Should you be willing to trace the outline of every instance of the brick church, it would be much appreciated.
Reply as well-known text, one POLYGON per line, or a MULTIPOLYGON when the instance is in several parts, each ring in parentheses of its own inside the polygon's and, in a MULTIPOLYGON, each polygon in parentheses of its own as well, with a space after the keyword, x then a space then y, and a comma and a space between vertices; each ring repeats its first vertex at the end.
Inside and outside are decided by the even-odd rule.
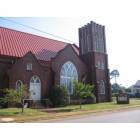
POLYGON ((95 84, 95 89, 94 93, 96 97, 96 102, 110 101, 111 99, 110 82, 108 64, 108 57, 106 49, 105 36, 105 27, 94 22, 90 22, 90 23, 80 28, 79 29, 79 46, 72 44, 43 37, 6 28, 0 26, 0 89, 9 88, 19 88, 22 84, 26 84, 31 93, 30 98, 33 100, 39 100, 47 98, 47 97, 50 92, 51 88, 55 85, 62 85, 66 87, 68 91, 68 94, 73 94, 73 88, 72 81, 74 80, 81 81, 85 83, 95 84))

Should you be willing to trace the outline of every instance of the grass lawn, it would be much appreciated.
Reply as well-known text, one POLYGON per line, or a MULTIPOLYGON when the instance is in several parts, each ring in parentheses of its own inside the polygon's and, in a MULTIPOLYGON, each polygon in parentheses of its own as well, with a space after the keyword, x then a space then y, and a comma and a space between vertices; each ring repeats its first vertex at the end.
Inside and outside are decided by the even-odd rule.
POLYGON ((8 108, 4 109, 0 109, 0 116, 16 116, 20 117, 21 116, 26 116, 26 115, 30 116, 39 115, 43 115, 44 113, 35 109, 25 109, 23 113, 21 113, 21 109, 19 108, 8 108))
POLYGON ((68 116, 84 114, 97 112, 109 110, 113 110, 120 109, 124 108, 133 107, 139 106, 140 108, 140 99, 131 99, 129 104, 118 105, 115 101, 106 103, 94 104, 92 104, 82 105, 82 109, 81 110, 79 105, 72 105, 64 107, 55 108, 51 109, 38 110, 36 109, 25 109, 23 114, 22 112, 21 114, 21 109, 17 108, 0 109, 0 118, 9 117, 13 118, 17 121, 15 122, 22 122, 32 120, 46 119, 50 119, 64 117, 68 116))
POLYGON ((4 109, 0 109, 0 118, 11 117, 9 118, 13 118, 17 121, 15 122, 24 122, 25 120, 40 119, 43 117, 43 118, 46 117, 47 117, 47 112, 43 112, 35 109, 25 109, 23 114, 22 112, 21 114, 21 109, 19 108, 8 108, 4 109))
MULTIPOLYGON (((109 102, 96 104, 90 104, 82 105, 82 109, 80 110, 87 111, 91 110, 96 111, 102 111, 108 109, 106 110, 110 109, 114 109, 127 107, 140 106, 140 99, 131 99, 130 102, 130 104, 116 104, 116 103, 115 99, 113 102, 109 102)), ((80 106, 78 105, 69 105, 71 106, 62 107, 58 108, 58 111, 69 110, 75 111, 79 111, 80 109, 79 110, 80 106)))

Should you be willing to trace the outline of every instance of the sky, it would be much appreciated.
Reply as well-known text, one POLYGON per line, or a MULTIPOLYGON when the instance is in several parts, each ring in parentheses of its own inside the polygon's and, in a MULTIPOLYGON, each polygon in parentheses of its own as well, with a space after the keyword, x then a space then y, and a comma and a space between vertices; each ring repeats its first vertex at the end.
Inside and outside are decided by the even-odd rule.
MULTIPOLYGON (((140 79, 140 67, 139 63, 140 57, 140 26, 139 13, 140 13, 138 1, 136 0, 130 1, 132 0, 124 1, 113 1, 107 0, 106 2, 99 0, 94 0, 93 5, 88 5, 88 9, 86 9, 79 17, 76 11, 72 17, 67 9, 67 14, 63 16, 64 13, 60 12, 61 16, 56 16, 52 15, 44 17, 20 17, 22 18, 16 17, 12 17, 2 16, 9 20, 12 20, 25 25, 31 26, 35 28, 39 29, 48 33, 56 35, 72 41, 72 43, 78 44, 78 28, 86 24, 92 20, 100 24, 105 25, 106 29, 106 43, 109 61, 109 67, 110 71, 114 69, 118 69, 120 76, 117 81, 120 85, 129 87, 129 86, 133 85, 136 81, 140 79)), ((0 17, 0 26, 6 27, 22 31, 47 37, 54 39, 60 40, 62 39, 42 33, 12 22, 3 20, 0 17)), ((79 8, 83 8, 85 4, 81 2, 79 8)), ((73 5, 73 10, 77 9, 73 5)), ((67 7, 63 7, 65 11, 67 7)), ((62 40, 68 42, 70 41, 62 40)), ((112 83, 114 82, 112 79, 112 83)))

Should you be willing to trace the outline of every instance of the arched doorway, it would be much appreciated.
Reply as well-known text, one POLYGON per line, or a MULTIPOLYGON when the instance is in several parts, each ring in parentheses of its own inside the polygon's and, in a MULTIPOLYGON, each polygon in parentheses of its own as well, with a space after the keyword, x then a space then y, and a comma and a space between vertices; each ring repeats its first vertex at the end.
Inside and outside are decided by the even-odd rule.
POLYGON ((33 76, 30 81, 30 89, 29 87, 30 91, 30 98, 33 100, 40 100, 41 96, 41 82, 38 76, 33 76))

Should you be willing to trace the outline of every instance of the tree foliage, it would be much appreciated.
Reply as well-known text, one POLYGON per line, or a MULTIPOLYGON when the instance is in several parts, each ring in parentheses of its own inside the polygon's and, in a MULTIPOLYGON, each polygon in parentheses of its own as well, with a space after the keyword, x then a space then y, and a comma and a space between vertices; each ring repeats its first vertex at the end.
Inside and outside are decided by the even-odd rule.
POLYGON ((127 88, 124 90, 128 93, 132 92, 131 91, 131 88, 127 88))
POLYGON ((85 84, 81 82, 74 81, 73 84, 73 96, 74 96, 79 99, 80 109, 82 108, 81 103, 82 105, 82 99, 89 97, 94 98, 95 96, 93 94, 94 85, 86 84, 85 84))
POLYGON ((26 86, 24 85, 20 85, 22 86, 17 89, 4 89, 3 92, 5 93, 4 97, 0 99, 2 101, 0 102, 9 103, 7 104, 11 103, 14 104, 12 103, 17 103, 21 104, 22 110, 23 113, 24 109, 24 100, 28 98, 29 97, 29 93, 26 86))
POLYGON ((116 84, 118 83, 113 83, 115 84, 112 84, 112 93, 119 93, 120 88, 121 89, 120 85, 116 84))
POLYGON ((111 71, 110 75, 111 79, 114 78, 115 79, 115 83, 117 83, 116 79, 118 79, 116 78, 120 76, 120 75, 119 71, 115 69, 116 70, 111 71))
POLYGON ((58 106, 62 106, 67 104, 68 100, 68 98, 67 100, 68 96, 66 88, 62 86, 56 85, 58 86, 55 86, 52 90, 50 95, 50 99, 53 104, 54 107, 58 106))

